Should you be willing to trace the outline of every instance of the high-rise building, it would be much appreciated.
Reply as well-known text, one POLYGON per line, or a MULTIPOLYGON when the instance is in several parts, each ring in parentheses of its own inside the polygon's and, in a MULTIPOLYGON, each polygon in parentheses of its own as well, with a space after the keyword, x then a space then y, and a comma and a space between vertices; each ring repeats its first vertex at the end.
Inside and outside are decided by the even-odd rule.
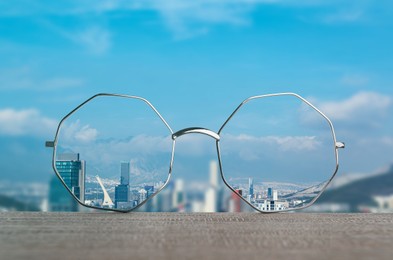
POLYGON ((210 187, 206 190, 205 195, 205 203, 204 212, 216 212, 217 210, 217 193, 214 188, 210 187))
POLYGON ((184 183, 182 179, 179 179, 175 180, 172 197, 172 207, 178 211, 182 211, 184 208, 185 200, 184 187, 184 183))
POLYGON ((65 188, 57 176, 52 176, 50 179, 49 185, 48 202, 48 210, 51 211, 57 212, 62 211, 78 211, 78 204, 65 188))
POLYGON ((124 206, 126 203, 130 202, 130 196, 129 185, 120 184, 115 187, 115 206, 116 208, 120 208, 120 205, 124 206))
POLYGON ((267 191, 267 199, 270 200, 273 198, 273 189, 269 187, 267 191))
MULTIPOLYGON (((56 164, 56 168, 61 177, 65 184, 71 191, 80 201, 84 202, 85 198, 85 163, 82 159, 81 161, 78 153, 61 153, 57 155, 56 164)), ((50 182, 49 193, 49 210, 54 211, 77 211, 78 207, 77 203, 74 200, 66 191, 61 182, 56 178, 52 178, 50 182)))
POLYGON ((120 171, 120 176, 121 174, 120 180, 120 184, 127 185, 131 184, 130 183, 130 163, 128 162, 121 162, 120 171))
POLYGON ((120 165, 120 184, 115 187, 115 206, 116 208, 127 207, 132 207, 129 203, 131 200, 130 188, 129 184, 130 180, 130 163, 128 162, 121 162, 120 165))
POLYGON ((209 170, 210 176, 210 186, 212 186, 214 188, 218 188, 219 184, 219 180, 218 167, 217 162, 215 160, 211 160, 213 161, 210 161, 210 172, 209 170))
POLYGON ((273 190, 273 200, 276 201, 278 200, 278 191, 277 190, 273 190))
POLYGON ((247 194, 251 196, 251 200, 254 196, 254 191, 253 182, 253 178, 249 178, 249 194, 247 194))
POLYGON ((210 164, 210 184, 208 189, 206 190, 205 195, 205 207, 204 211, 207 212, 217 212, 219 209, 219 203, 220 199, 219 194, 220 196, 219 189, 219 179, 217 162, 215 161, 211 161, 210 164))

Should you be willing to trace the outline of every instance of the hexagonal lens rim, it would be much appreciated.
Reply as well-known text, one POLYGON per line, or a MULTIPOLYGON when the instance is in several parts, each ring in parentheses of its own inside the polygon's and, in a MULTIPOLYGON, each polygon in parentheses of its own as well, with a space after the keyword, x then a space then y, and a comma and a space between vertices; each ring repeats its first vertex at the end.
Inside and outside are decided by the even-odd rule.
POLYGON ((64 117, 61 120, 57 128, 55 136, 53 143, 52 167, 60 181, 72 196, 79 204, 88 208, 103 210, 111 211, 124 212, 129 212, 137 209, 145 204, 149 200, 158 194, 161 190, 165 188, 169 181, 171 177, 174 155, 175 142, 176 141, 172 140, 172 147, 170 164, 167 179, 162 187, 161 187, 155 192, 147 199, 132 208, 124 210, 125 209, 105 208, 88 205, 78 199, 75 195, 65 183, 57 169, 56 164, 57 145, 59 137, 60 130, 64 122, 72 115, 79 110, 85 105, 91 101, 97 98, 102 97, 114 97, 132 99, 140 100, 141 101, 148 105, 148 107, 154 111, 157 116, 158 116, 168 129, 171 135, 173 135, 173 132, 170 126, 154 106, 147 100, 141 97, 128 95, 116 94, 100 93, 91 97, 79 105, 70 112, 64 117))

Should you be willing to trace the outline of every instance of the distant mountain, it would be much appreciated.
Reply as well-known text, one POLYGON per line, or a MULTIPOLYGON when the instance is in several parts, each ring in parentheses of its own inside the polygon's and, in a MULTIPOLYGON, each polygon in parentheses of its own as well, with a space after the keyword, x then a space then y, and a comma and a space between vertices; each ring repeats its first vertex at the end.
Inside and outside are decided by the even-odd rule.
POLYGON ((40 211, 40 209, 36 207, 36 206, 21 202, 11 197, 6 196, 4 195, 0 195, 0 208, 7 209, 7 210, 24 211, 40 211))
POLYGON ((393 194, 393 167, 392 165, 388 171, 382 174, 375 175, 348 183, 337 188, 329 189, 323 193, 316 203, 344 203, 350 206, 351 210, 356 211, 359 205, 377 206, 375 202, 372 197, 377 195, 381 196, 385 196, 393 194))
POLYGON ((310 187, 293 193, 283 196, 283 198, 291 200, 294 199, 299 199, 309 201, 313 199, 323 188, 326 184, 326 182, 324 182, 310 187))

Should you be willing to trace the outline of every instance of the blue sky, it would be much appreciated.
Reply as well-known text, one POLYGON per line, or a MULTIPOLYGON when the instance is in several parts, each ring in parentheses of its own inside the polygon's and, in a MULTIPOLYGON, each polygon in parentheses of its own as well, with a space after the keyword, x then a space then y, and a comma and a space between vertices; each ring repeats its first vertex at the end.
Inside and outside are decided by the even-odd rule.
POLYGON ((155 105, 175 131, 188 126, 202 126, 217 130, 234 108, 245 98, 253 95, 277 92, 296 92, 309 99, 333 120, 339 139, 347 142, 347 149, 341 152, 341 173, 373 172, 393 163, 393 77, 391 72, 393 63, 393 3, 389 1, 256 0, 222 1, 39 1, 4 1, 0 0, 0 151, 1 179, 46 181, 52 172, 50 166, 50 152, 43 147, 43 141, 53 138, 55 125, 66 113, 90 96, 98 92, 108 92, 130 94, 146 97, 155 105))

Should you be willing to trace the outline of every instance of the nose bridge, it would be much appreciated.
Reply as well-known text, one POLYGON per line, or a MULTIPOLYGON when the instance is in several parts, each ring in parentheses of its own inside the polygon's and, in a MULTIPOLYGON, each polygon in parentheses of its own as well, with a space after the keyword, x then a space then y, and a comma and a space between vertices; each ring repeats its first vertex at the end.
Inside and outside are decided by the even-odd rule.
POLYGON ((172 139, 174 140, 179 137, 183 135, 195 133, 202 134, 209 136, 213 138, 218 141, 220 140, 220 136, 215 132, 211 130, 205 128, 197 127, 189 127, 191 128, 186 128, 178 131, 173 134, 172 135, 172 139))

